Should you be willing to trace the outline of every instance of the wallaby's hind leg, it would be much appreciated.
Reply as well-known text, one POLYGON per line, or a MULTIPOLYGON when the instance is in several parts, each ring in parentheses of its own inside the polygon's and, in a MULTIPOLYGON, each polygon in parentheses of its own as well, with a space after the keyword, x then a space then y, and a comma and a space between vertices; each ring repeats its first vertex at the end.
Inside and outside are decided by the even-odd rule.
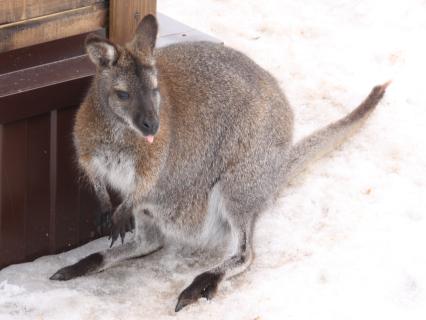
POLYGON ((236 182, 239 179, 238 174, 227 178, 228 183, 221 181, 224 207, 222 214, 228 222, 230 226, 232 236, 230 256, 217 266, 197 276, 192 282, 179 296, 175 311, 178 312, 184 307, 195 302, 200 298, 204 298, 211 299, 214 295, 220 282, 224 279, 234 276, 246 270, 253 260, 252 237, 252 233, 256 215, 264 208, 266 197, 264 192, 268 193, 268 188, 263 188, 261 184, 249 183, 242 185, 236 182), (263 193, 258 189, 264 189, 263 193))
POLYGON ((148 255, 160 249, 163 245, 163 236, 157 226, 152 222, 151 218, 141 213, 140 216, 136 217, 136 232, 137 232, 133 241, 122 245, 92 254, 82 259, 76 263, 58 270, 55 274, 50 277, 51 280, 68 280, 91 273, 99 272, 121 261, 132 258, 148 255))
POLYGON ((235 246, 233 254, 218 266, 211 269, 198 275, 186 289, 182 291, 178 298, 177 304, 175 308, 176 313, 186 306, 195 302, 200 298, 211 299, 214 295, 220 282, 224 279, 238 274, 244 271, 250 264, 253 258, 251 235, 252 221, 248 222, 246 221, 245 223, 230 227, 235 239, 235 246))

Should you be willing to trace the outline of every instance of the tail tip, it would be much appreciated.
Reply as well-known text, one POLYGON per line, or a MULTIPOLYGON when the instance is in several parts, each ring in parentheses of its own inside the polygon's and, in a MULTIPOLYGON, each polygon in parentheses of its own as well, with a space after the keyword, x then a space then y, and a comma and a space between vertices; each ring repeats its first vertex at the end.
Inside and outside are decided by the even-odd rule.
POLYGON ((374 87, 373 91, 375 91, 378 95, 383 96, 383 95, 385 92, 387 88, 392 82, 392 80, 389 80, 387 81, 381 85, 376 85, 378 86, 374 87))
POLYGON ((388 81, 382 84, 383 85, 378 85, 374 87, 370 95, 370 98, 372 98, 375 100, 380 100, 383 96, 385 93, 387 88, 392 82, 392 80, 388 80, 388 81))
POLYGON ((389 80, 387 81, 383 84, 380 86, 384 89, 386 89, 392 82, 392 80, 389 80))

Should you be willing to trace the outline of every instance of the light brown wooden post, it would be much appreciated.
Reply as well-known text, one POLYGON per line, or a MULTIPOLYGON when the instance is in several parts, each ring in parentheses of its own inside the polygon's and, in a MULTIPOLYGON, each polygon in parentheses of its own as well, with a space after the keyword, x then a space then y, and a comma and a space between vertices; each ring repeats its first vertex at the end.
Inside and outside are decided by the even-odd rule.
POLYGON ((124 44, 130 40, 140 20, 147 14, 156 14, 156 0, 110 0, 110 13, 109 34, 109 38, 114 42, 120 44, 124 44))

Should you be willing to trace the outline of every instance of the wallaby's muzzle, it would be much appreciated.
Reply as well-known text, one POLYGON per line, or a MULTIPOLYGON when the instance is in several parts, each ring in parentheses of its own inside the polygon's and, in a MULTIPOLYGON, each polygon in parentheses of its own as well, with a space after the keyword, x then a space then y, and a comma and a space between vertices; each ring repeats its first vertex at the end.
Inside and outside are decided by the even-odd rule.
POLYGON ((153 137, 157 132, 159 128, 159 121, 158 117, 153 116, 151 117, 146 117, 141 115, 137 117, 136 118, 134 122, 135 127, 142 133, 147 140, 148 142, 152 143, 153 139, 153 137))

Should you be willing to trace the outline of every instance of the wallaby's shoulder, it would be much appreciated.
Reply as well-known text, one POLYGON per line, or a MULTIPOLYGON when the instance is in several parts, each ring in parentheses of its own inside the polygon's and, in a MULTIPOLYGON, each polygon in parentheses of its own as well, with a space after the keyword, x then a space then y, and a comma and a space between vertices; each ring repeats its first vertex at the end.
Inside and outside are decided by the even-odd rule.
POLYGON ((74 142, 77 147, 77 151, 80 151, 80 153, 84 153, 91 149, 95 148, 101 135, 101 131, 103 126, 99 118, 99 113, 95 111, 97 109, 95 105, 96 102, 93 96, 93 90, 89 90, 75 117, 75 122, 73 134, 74 142))

